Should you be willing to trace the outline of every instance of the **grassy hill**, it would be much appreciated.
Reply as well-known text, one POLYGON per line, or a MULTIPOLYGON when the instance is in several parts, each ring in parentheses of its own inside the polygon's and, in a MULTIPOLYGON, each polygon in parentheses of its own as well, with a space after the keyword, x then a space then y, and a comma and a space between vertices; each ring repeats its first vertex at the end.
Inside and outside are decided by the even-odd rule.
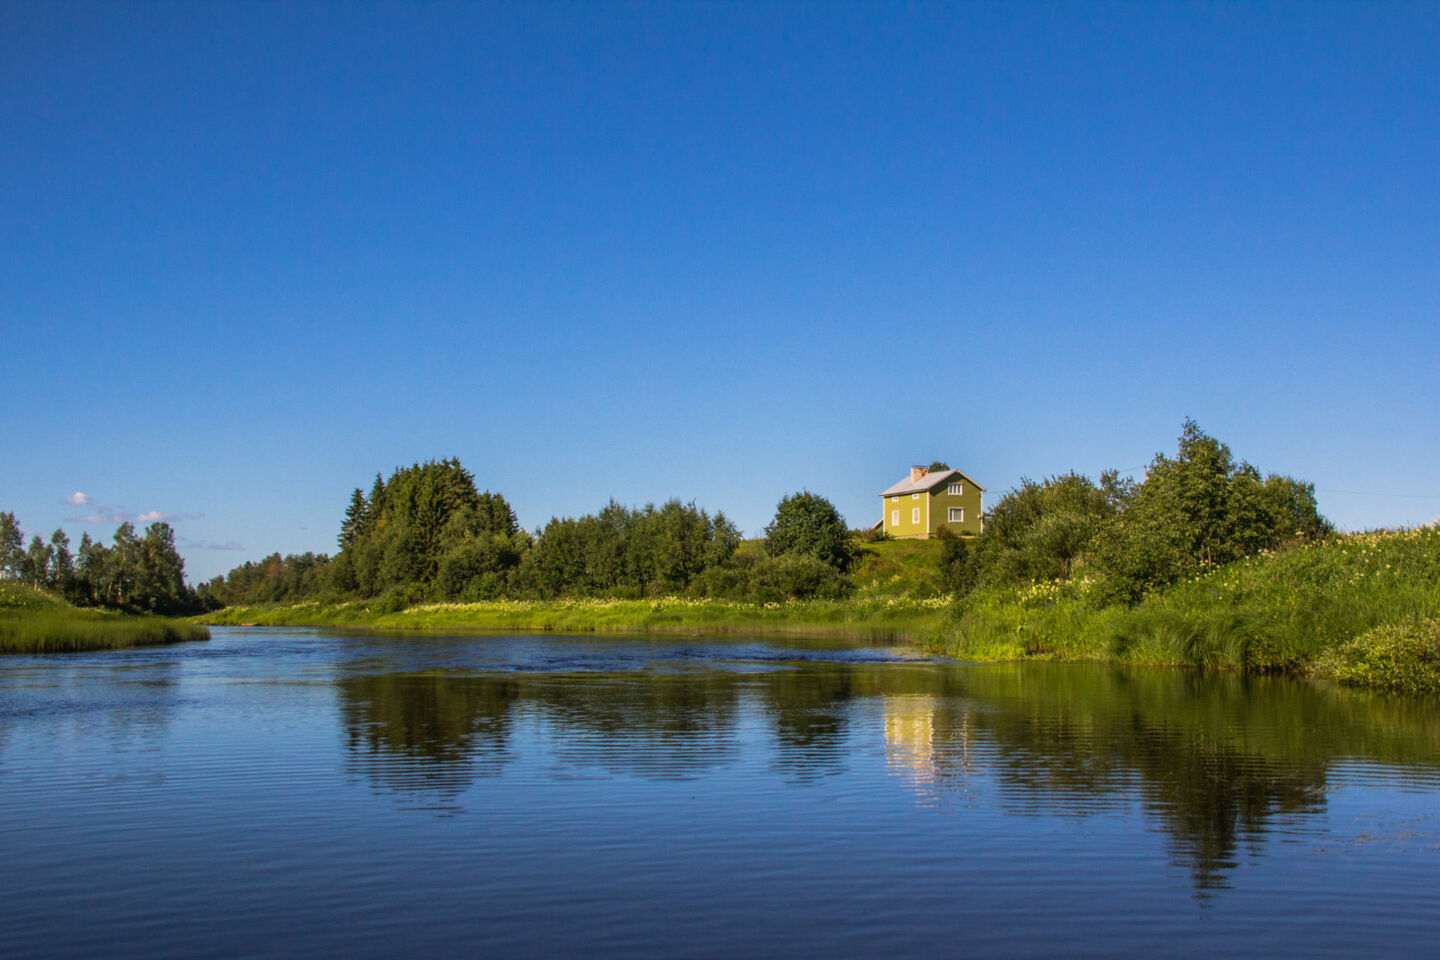
POLYGON ((125 615, 109 611, 79 609, 44 591, 9 581, 0 581, 0 653, 44 653, 118 649, 203 640, 209 637, 208 629, 196 624, 157 617, 125 615))
POLYGON ((937 539, 927 540, 894 540, 863 544, 850 575, 859 597, 932 597, 944 593, 939 570, 942 542, 937 539))
POLYGON ((1405 692, 1440 692, 1440 527, 1352 535, 1236 561, 1155 592, 1133 607, 1101 603, 1097 582, 1084 578, 976 593, 957 607, 955 624, 938 648, 966 660, 1062 659, 1114 661, 1312 675, 1405 692))

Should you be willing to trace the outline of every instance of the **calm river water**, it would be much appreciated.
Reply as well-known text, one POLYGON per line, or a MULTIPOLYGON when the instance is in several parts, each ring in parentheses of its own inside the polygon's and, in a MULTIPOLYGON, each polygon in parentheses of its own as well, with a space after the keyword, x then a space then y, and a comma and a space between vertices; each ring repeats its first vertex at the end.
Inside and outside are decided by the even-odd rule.
POLYGON ((526 956, 789 957, 1433 955, 1440 933, 1440 711, 1433 705, 1290 682, 1048 665, 970 666, 827 642, 519 636, 376 636, 315 631, 215 629, 212 642, 155 650, 0 661, 0 955, 23 957, 167 956, 520 957, 526 956))

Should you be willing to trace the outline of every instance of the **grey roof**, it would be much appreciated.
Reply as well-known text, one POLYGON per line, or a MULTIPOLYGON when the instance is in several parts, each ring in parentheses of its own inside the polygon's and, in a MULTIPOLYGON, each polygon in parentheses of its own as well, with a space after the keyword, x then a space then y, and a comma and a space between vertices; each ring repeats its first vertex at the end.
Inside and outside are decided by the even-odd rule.
POLYGON ((880 496, 885 497, 911 493, 926 492, 941 484, 946 483, 954 477, 959 477, 970 483, 983 492, 985 488, 960 471, 953 469, 928 473, 913 482, 908 477, 899 482, 882 492, 880 496))

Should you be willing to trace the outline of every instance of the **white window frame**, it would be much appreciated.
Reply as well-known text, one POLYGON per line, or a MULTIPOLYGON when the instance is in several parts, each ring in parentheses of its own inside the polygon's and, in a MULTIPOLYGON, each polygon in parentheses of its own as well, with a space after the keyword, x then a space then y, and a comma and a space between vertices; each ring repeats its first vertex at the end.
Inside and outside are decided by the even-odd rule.
POLYGON ((897 509, 891 511, 891 518, 890 525, 893 527, 898 527, 899 523, 899 510, 897 509))
POLYGON ((912 500, 918 500, 919 498, 919 494, 918 492, 916 493, 912 493, 912 500))
POLYGON ((912 523, 918 525, 920 522, 920 507, 916 507, 912 509, 912 523))
POLYGON ((963 495, 963 483, 950 483, 948 489, 948 494, 953 495, 963 495))
POLYGON ((891 504, 898 503, 899 498, 898 495, 890 497, 891 504))
POLYGON ((949 518, 948 522, 953 522, 964 523, 964 508, 953 508, 949 508, 949 518))

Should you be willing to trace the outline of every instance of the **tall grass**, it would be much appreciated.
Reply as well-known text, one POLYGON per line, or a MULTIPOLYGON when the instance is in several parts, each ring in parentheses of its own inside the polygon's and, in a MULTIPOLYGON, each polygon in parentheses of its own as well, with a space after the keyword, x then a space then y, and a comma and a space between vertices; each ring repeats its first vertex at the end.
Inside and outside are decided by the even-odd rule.
POLYGON ((209 638, 209 630, 202 625, 157 617, 124 615, 102 611, 78 609, 41 591, 11 583, 0 584, 0 653, 54 653, 120 649, 204 640, 209 638))
POLYGON ((394 612, 380 602, 306 603, 283 606, 226 608, 199 618, 209 623, 228 624, 347 626, 405 630, 458 629, 517 629, 573 632, 756 633, 829 635, 871 639, 900 640, 938 634, 946 622, 950 600, 942 596, 923 599, 891 598, 795 601, 759 604, 708 598, 661 597, 642 600, 595 599, 527 600, 425 604, 394 612))
MULTIPOLYGON (((1106 605, 1096 583, 1083 579, 977 594, 959 613, 941 648, 964 659, 993 660, 1033 658, 1099 660, 1266 672, 1309 673, 1366 685, 1387 686, 1382 666, 1370 672, 1337 670, 1333 651, 1345 649, 1381 627, 1418 627, 1440 617, 1440 528, 1428 528, 1347 536, 1238 561, 1156 592, 1134 607, 1106 605)), ((1421 630, 1408 649, 1418 658, 1437 634, 1421 630)))

